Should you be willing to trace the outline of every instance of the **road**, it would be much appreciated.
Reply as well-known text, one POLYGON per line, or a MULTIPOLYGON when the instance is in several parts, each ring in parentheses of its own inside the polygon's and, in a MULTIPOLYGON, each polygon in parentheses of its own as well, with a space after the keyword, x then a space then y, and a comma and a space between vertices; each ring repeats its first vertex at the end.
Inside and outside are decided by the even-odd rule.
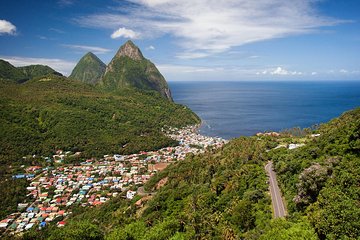
POLYGON ((276 174, 273 169, 273 164, 274 163, 270 162, 265 166, 266 173, 267 171, 269 178, 269 186, 272 202, 273 210, 274 214, 274 218, 285 217, 286 213, 286 210, 283 202, 281 193, 277 182, 276 175, 276 174))

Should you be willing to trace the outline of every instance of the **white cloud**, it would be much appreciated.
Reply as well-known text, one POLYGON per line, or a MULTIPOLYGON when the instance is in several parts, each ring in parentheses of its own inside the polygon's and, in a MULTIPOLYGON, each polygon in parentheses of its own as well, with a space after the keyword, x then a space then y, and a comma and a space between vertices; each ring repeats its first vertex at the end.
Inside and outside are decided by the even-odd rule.
MULTIPOLYGON (((268 69, 261 71, 256 72, 256 75, 284 75, 282 76, 289 75, 294 75, 292 76, 299 75, 303 75, 303 72, 297 71, 290 71, 282 67, 275 67, 277 68, 268 69)), ((313 75, 315 75, 314 73, 313 75)))
POLYGON ((262 68, 258 66, 248 65, 250 66, 236 65, 224 65, 208 66, 204 65, 200 66, 188 65, 166 64, 156 64, 160 71, 168 81, 219 81, 219 79, 223 79, 227 81, 239 81, 260 80, 264 81, 269 80, 315 80, 323 80, 325 75, 327 80, 332 80, 337 79, 344 80, 344 76, 347 76, 347 79, 352 79, 357 80, 360 73, 360 70, 348 70, 347 74, 341 74, 339 70, 331 72, 327 71, 299 71, 289 70, 288 68, 280 67, 276 67, 262 68))
POLYGON ((63 47, 66 47, 72 49, 79 50, 83 52, 88 52, 88 51, 92 52, 96 54, 103 54, 111 51, 110 49, 99 47, 94 46, 80 45, 66 44, 62 44, 63 47))
POLYGON ((139 34, 130 29, 124 28, 126 27, 122 27, 112 33, 111 36, 112 39, 120 38, 121 37, 126 38, 135 39, 139 38, 139 34))
POLYGON ((0 35, 4 35, 7 34, 12 35, 16 35, 16 26, 14 26, 11 22, 4 20, 0 20, 0 35))
POLYGON ((218 81, 219 79, 223 79, 227 81, 249 80, 258 79, 262 79, 256 75, 257 73, 261 74, 257 68, 248 67, 240 66, 218 65, 214 66, 206 66, 202 65, 198 66, 190 65, 164 64, 155 64, 168 81, 218 81))
POLYGON ((269 73, 272 75, 300 75, 304 74, 302 72, 294 71, 289 71, 281 67, 277 67, 276 69, 269 73))
POLYGON ((289 71, 286 70, 281 67, 277 67, 277 68, 269 73, 272 75, 289 75, 289 71))
POLYGON ((157 66, 160 71, 165 77, 169 81, 194 81, 195 78, 198 81, 206 81, 218 79, 218 77, 224 75, 224 67, 216 67, 194 66, 185 65, 167 64, 157 64, 157 66))
POLYGON ((339 72, 341 74, 355 75, 360 73, 360 71, 358 70, 354 70, 340 69, 339 72))
POLYGON ((324 26, 331 26, 343 22, 322 15, 316 11, 316 0, 241 0, 229 0, 225 1, 205 0, 188 1, 170 0, 127 0, 137 7, 127 7, 121 6, 118 13, 110 12, 83 16, 74 20, 82 26, 114 29, 120 26, 126 26, 146 37, 157 37, 167 34, 175 37, 185 53, 179 56, 205 57, 209 55, 227 51, 232 47, 265 40, 293 35, 310 33, 324 26))
POLYGON ((198 66, 189 66, 179 65, 165 64, 160 65, 162 64, 158 65, 158 67, 161 72, 168 73, 175 73, 173 74, 180 73, 190 73, 209 72, 220 71, 224 69, 220 68, 214 68, 198 66))
POLYGON ((69 75, 76 64, 75 62, 65 60, 61 59, 38 58, 12 56, 0 56, 0 58, 5 60, 9 62, 15 66, 23 66, 36 64, 47 65, 54 69, 55 70, 65 75, 69 75))
POLYGON ((183 52, 185 53, 177 54, 176 56, 177 58, 182 59, 194 59, 201 58, 209 56, 209 54, 204 52, 183 52))
POLYGON ((145 49, 150 50, 155 50, 155 47, 152 45, 149 46, 145 49))
POLYGON ((322 73, 334 76, 340 76, 344 77, 344 75, 347 75, 349 78, 352 74, 352 76, 360 74, 360 70, 353 69, 353 70, 344 69, 336 70, 333 69, 325 71, 322 73))

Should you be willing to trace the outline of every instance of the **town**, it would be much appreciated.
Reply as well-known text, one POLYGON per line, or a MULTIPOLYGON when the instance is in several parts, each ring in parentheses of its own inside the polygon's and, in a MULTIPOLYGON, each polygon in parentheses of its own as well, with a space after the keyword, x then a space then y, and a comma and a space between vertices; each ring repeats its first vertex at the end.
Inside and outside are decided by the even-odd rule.
POLYGON ((68 164, 61 164, 64 159, 70 152, 59 151, 51 157, 45 157, 47 161, 57 162, 59 166, 52 168, 48 167, 32 166, 26 168, 24 173, 14 175, 13 179, 25 178, 29 181, 28 196, 32 201, 18 204, 18 212, 11 214, 0 222, 0 230, 6 234, 17 234, 35 227, 41 229, 51 222, 55 222, 58 227, 66 226, 66 220, 71 214, 72 206, 93 207, 102 204, 124 192, 127 199, 131 199, 137 194, 136 189, 144 184, 157 172, 163 170, 171 163, 185 159, 186 155, 190 153, 195 154, 203 153, 209 148, 218 148, 224 145, 227 141, 221 138, 200 135, 197 130, 199 126, 190 126, 181 129, 171 128, 163 130, 166 135, 179 142, 179 146, 163 148, 157 151, 145 152, 129 155, 121 155, 117 154, 105 155, 100 159, 86 159, 78 165, 68 164))

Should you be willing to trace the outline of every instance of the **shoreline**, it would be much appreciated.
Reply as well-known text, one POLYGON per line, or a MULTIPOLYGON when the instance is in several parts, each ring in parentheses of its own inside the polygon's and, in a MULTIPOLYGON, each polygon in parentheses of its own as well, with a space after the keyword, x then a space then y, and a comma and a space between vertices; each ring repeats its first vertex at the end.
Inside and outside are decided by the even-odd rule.
MULTIPOLYGON (((97 158, 88 159, 78 164, 66 164, 59 162, 55 168, 43 168, 39 166, 30 166, 23 170, 29 173, 33 168, 34 177, 28 179, 27 195, 32 196, 32 200, 24 203, 22 208, 18 204, 18 211, 10 214, 6 218, 8 225, 6 229, 7 234, 19 234, 32 228, 40 226, 45 223, 56 222, 61 216, 67 219, 71 214, 72 206, 93 207, 103 204, 113 198, 126 193, 126 198, 130 200, 137 194, 133 190, 144 185, 153 176, 158 172, 163 170, 169 165, 175 162, 184 160, 189 153, 196 154, 200 154, 206 152, 209 146, 218 148, 229 142, 225 139, 206 136, 199 134, 199 128, 202 124, 197 124, 178 129, 169 127, 167 134, 164 130, 165 135, 179 142, 178 146, 172 147, 170 146, 149 152, 141 151, 135 154, 125 155, 114 154, 106 155, 102 158, 96 159, 97 158), (49 190, 51 187, 55 188, 54 193, 49 190), (107 192, 106 196, 98 197, 107 192), (40 189, 48 189, 44 191, 40 191, 40 189), (42 216, 42 221, 38 220, 42 216)), ((59 156, 65 151, 59 149, 59 156)), ((70 156, 65 153, 63 160, 70 156)), ((54 164, 56 159, 53 155, 54 164)), ((62 223, 66 224, 66 220, 62 223)))

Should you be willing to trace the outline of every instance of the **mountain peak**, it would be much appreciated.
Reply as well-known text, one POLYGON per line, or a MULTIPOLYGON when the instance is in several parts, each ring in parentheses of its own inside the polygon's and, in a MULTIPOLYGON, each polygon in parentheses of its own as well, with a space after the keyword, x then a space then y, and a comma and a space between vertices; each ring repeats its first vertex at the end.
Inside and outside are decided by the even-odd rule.
POLYGON ((116 57, 126 56, 134 60, 143 60, 144 58, 139 48, 130 40, 128 40, 125 44, 121 46, 116 54, 116 57))
POLYGON ((90 52, 88 52, 82 57, 90 57, 95 58, 93 57, 97 58, 97 57, 94 53, 90 52))
POLYGON ((101 62, 102 64, 102 62, 94 53, 90 52, 86 53, 81 59, 91 61, 101 62))
POLYGON ((73 70, 69 78, 78 80, 91 84, 95 84, 100 81, 105 71, 106 67, 106 66, 96 55, 91 52, 88 52, 82 57, 73 70))
POLYGON ((165 79, 153 63, 144 57, 139 48, 130 40, 121 46, 116 54, 108 65, 102 80, 98 83, 107 90, 112 90, 129 88, 133 88, 143 90, 153 90, 158 92, 165 98, 172 101, 171 92, 165 79))

